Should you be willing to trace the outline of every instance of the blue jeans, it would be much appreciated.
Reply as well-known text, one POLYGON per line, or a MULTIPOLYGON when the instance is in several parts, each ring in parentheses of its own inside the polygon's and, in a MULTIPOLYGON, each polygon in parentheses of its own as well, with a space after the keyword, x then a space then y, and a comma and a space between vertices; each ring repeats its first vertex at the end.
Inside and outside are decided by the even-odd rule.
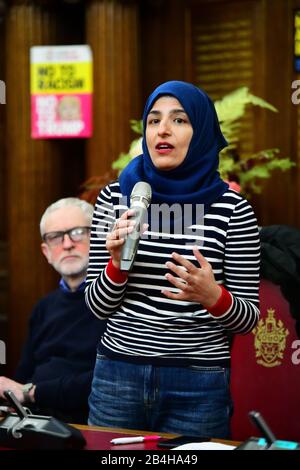
POLYGON ((229 386, 229 369, 218 367, 204 367, 200 366, 178 367, 160 367, 149 365, 139 365, 110 359, 98 355, 96 362, 89 403, 90 408, 89 419, 89 425, 127 428, 151 431, 166 432, 207 437, 230 438, 230 418, 232 409, 229 386))

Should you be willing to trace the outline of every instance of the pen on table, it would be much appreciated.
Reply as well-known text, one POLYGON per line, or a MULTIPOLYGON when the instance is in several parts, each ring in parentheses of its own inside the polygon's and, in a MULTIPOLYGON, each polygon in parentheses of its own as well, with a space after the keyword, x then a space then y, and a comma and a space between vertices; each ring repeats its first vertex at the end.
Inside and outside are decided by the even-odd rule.
POLYGON ((143 442, 158 440, 162 437, 161 436, 155 435, 150 435, 146 436, 136 436, 121 438, 116 438, 111 440, 110 442, 115 445, 122 444, 127 444, 143 442))

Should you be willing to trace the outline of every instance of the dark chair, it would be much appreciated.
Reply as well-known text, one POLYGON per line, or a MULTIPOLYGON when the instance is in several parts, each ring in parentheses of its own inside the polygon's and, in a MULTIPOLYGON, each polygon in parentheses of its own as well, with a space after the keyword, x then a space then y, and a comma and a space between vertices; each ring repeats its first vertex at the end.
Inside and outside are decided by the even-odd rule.
POLYGON ((232 365, 231 388, 234 405, 234 413, 232 419, 232 439, 243 440, 251 436, 258 436, 258 432, 248 418, 248 412, 252 410, 258 410, 267 421, 277 438, 300 441, 300 342, 295 329, 295 322, 290 313, 288 303, 282 295, 279 286, 263 279, 261 283, 260 293, 261 315, 258 325, 252 332, 245 336, 239 335, 235 336, 232 345, 232 365))

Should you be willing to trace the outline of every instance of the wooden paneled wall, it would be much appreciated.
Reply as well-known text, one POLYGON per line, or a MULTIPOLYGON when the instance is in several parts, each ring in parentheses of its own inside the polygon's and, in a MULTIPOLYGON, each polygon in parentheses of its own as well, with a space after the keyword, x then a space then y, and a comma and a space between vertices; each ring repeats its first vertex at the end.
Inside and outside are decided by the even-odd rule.
POLYGON ((130 130, 130 119, 138 118, 141 112, 140 99, 140 74, 139 51, 140 44, 139 29, 138 2, 126 0, 125 1, 96 0, 88 2, 86 9, 86 42, 91 45, 94 56, 94 81, 95 85, 93 105, 94 125, 95 131, 92 138, 88 140, 86 151, 86 171, 88 176, 102 175, 111 169, 112 162, 117 159, 121 151, 127 151, 133 136, 130 130))
POLYGON ((258 20, 257 34, 261 43, 260 59, 256 66, 257 73, 256 78, 257 89, 261 90, 260 95, 275 106, 280 111, 276 114, 266 111, 262 113, 261 125, 258 142, 261 147, 266 148, 276 147, 280 149, 282 155, 290 157, 298 166, 287 173, 277 172, 272 178, 268 180, 263 194, 255 199, 255 204, 261 225, 282 224, 289 224, 300 228, 300 214, 299 210, 300 184, 299 150, 295 148, 296 132, 294 125, 297 120, 297 107, 291 101, 292 90, 291 85, 296 76, 293 70, 293 36, 294 32, 293 19, 293 11, 299 1, 289 0, 285 1, 276 0, 272 2, 268 1, 261 2, 263 6, 262 15, 258 20))
POLYGON ((190 28, 188 13, 189 12, 188 1, 176 0, 144 0, 141 4, 141 64, 143 103, 156 86, 165 81, 172 80, 184 80, 189 81, 191 75, 190 58, 191 60, 189 36, 190 28))
MULTIPOLYGON (((230 17, 230 12, 239 10, 241 15, 251 19, 253 68, 251 78, 252 91, 275 105, 279 111, 278 115, 257 109, 254 114, 253 143, 255 148, 279 147, 284 155, 289 155, 300 164, 300 108, 291 103, 291 82, 298 77, 293 71, 293 8, 300 7, 300 0, 116 0, 91 0, 74 5, 65 3, 61 0, 51 1, 16 0, 8 2, 5 24, 6 55, 0 57, 0 73, 4 66, 7 86, 7 105, 0 110, 0 211, 7 214, 6 223, 0 222, 0 241, 8 246, 8 268, 10 284, 8 295, 9 337, 8 357, 13 367, 16 363, 26 332, 28 317, 36 300, 56 285, 57 278, 39 252, 40 239, 38 229, 39 219, 46 206, 58 198, 77 194, 81 183, 88 177, 104 174, 121 151, 126 151, 133 136, 130 130, 129 119, 141 117, 144 101, 155 86, 166 80, 179 79, 196 82, 201 71, 201 63, 195 61, 195 30, 214 18, 214 12, 220 19, 230 17), (30 136, 29 49, 33 45, 86 43, 92 46, 94 61, 94 136, 87 141, 74 139, 33 141, 30 136)), ((269 181, 263 195, 252 199, 261 224, 288 223, 299 227, 300 177, 297 168, 286 174, 278 173, 269 181)), ((3 30, 0 24, 0 41, 3 30)))
POLYGON ((6 17, 6 51, 7 109, 5 138, 7 175, 5 187, 7 198, 8 259, 9 283, 8 298, 9 342, 7 356, 13 370, 19 358, 20 350, 27 331, 28 319, 33 306, 40 297, 57 285, 58 277, 48 265, 40 252, 39 220, 46 207, 56 199, 78 194, 80 185, 89 176, 98 175, 110 168, 111 162, 117 158, 120 152, 126 150, 132 138, 129 123, 129 118, 140 115, 139 44, 138 3, 130 0, 103 0, 84 2, 78 5, 68 5, 58 1, 21 1, 10 2, 6 17), (87 143, 80 139, 32 140, 30 136, 29 48, 34 45, 79 44, 87 42, 91 45, 94 57, 95 90, 94 111, 94 137, 87 143))
POLYGON ((29 3, 13 5, 9 10, 6 19, 6 59, 7 104, 6 139, 7 177, 8 249, 9 291, 9 343, 7 351, 8 362, 16 364, 27 327, 28 317, 37 298, 46 293, 50 286, 54 285, 52 272, 42 258, 39 247, 40 243, 39 226, 40 217, 47 205, 61 195, 62 166, 61 162, 64 157, 59 146, 53 141, 33 141, 30 136, 29 54, 29 48, 36 44, 47 44, 55 41, 56 31, 55 15, 50 12, 44 11, 38 6, 29 3))
MULTIPOLYGON (((0 195, 0 215, 1 213, 0 222, 0 240, 5 240, 5 199, 6 195, 4 189, 3 191, 5 180, 5 170, 6 166, 5 157, 5 120, 6 104, 0 104, 0 188, 2 188, 0 195)), ((5 38, 4 19, 0 17, 0 41, 1 47, 5 48, 5 38)), ((0 53, 0 80, 5 81, 5 55, 0 53)))
MULTIPOLYGON (((213 84, 199 80, 201 69, 201 58, 196 56, 195 29, 209 30, 209 25, 239 19, 251 26, 251 45, 252 69, 243 81, 243 73, 248 72, 236 56, 236 82, 232 81, 232 89, 242 85, 249 85, 252 92, 272 103, 280 112, 276 114, 256 108, 251 112, 252 128, 247 130, 248 134, 253 136, 252 144, 254 149, 280 148, 282 156, 288 156, 299 165, 287 173, 278 172, 268 181, 262 194, 253 198, 252 202, 261 225, 280 224, 288 224, 300 227, 300 173, 299 169, 300 147, 298 143, 300 108, 291 103, 291 84, 297 77, 293 70, 293 9, 299 6, 299 0, 192 0, 182 1, 144 0, 142 11, 143 26, 142 31, 142 82, 144 99, 159 82, 171 79, 184 79, 207 88, 209 93, 213 84)), ((225 85, 224 72, 229 51, 225 49, 219 68, 215 68, 214 86, 219 82, 220 91, 225 85)), ((242 35, 248 32, 241 26, 240 36, 235 38, 231 48, 241 45, 237 52, 243 51, 242 35)))
MULTIPOLYGON (((0 341, 7 342, 7 280, 8 276, 7 269, 7 257, 6 253, 7 251, 5 218, 6 208, 5 202, 6 198, 5 185, 5 139, 4 141, 5 133, 5 118, 6 104, 0 104, 0 341)), ((0 80, 5 81, 5 59, 4 54, 0 54, 0 80)), ((5 35, 3 18, 0 17, 0 43, 4 48, 5 40, 5 35)), ((0 375, 1 373, 1 361, 0 363, 0 375)))

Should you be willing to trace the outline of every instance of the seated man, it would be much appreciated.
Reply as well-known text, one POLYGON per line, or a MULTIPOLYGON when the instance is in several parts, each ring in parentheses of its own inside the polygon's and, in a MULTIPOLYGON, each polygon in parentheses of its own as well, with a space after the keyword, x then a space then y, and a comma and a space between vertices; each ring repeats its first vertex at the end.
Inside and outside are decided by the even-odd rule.
POLYGON ((0 397, 4 398, 3 391, 11 389, 19 401, 29 407, 36 414, 49 414, 65 421, 76 423, 83 423, 87 422, 88 401, 96 354, 96 347, 105 327, 105 322, 101 322, 87 309, 84 298, 84 288, 89 249, 90 228, 93 212, 93 205, 76 198, 66 198, 56 202, 47 209, 41 218, 40 229, 43 241, 41 248, 48 261, 61 276, 59 288, 40 300, 34 308, 30 321, 29 332, 15 376, 15 380, 0 376, 0 397))

